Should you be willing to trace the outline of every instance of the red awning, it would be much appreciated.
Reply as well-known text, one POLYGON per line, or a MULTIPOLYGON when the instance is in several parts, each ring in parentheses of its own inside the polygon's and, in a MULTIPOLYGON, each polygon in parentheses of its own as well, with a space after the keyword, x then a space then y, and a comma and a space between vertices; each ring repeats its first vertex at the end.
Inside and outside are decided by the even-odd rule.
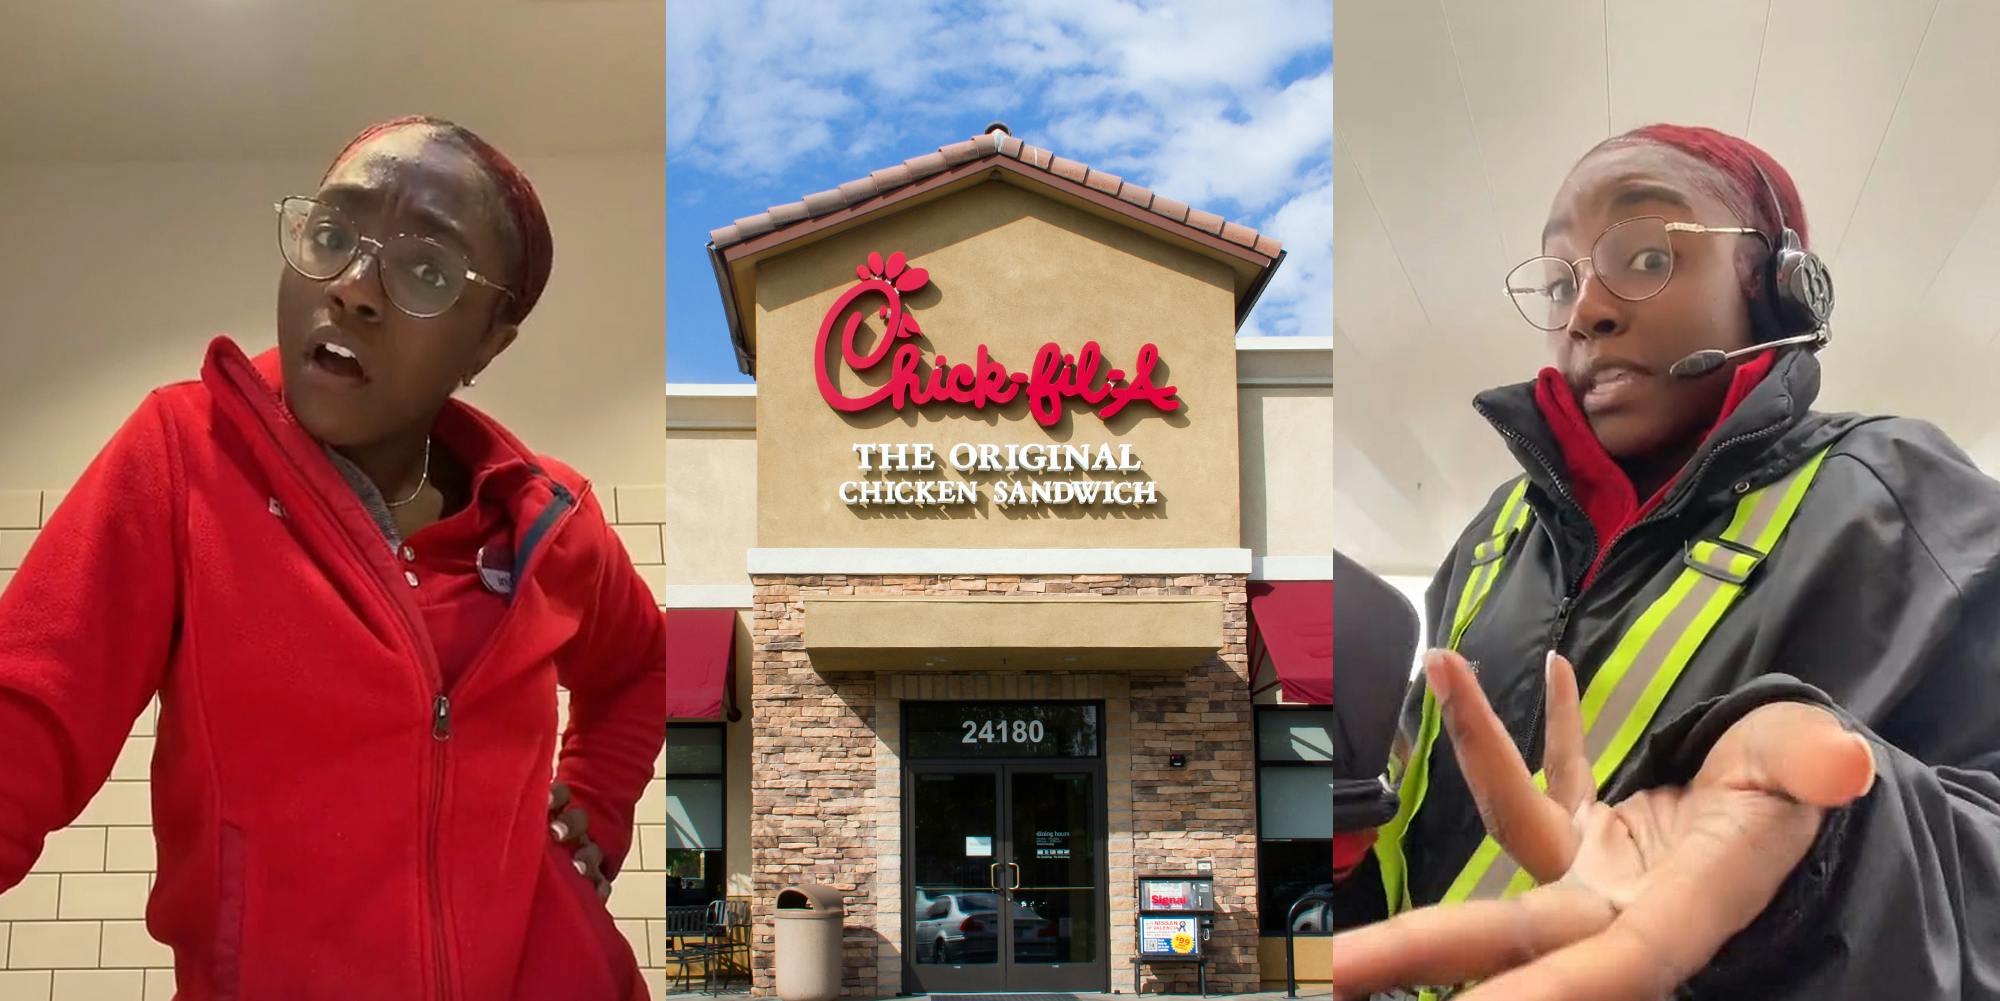
POLYGON ((1272 664, 1286 700, 1313 705, 1333 704, 1333 667, 1332 663, 1333 605, 1331 581, 1253 581, 1248 584, 1252 678, 1266 658, 1272 664))
POLYGON ((668 687, 667 719, 721 719, 732 684, 737 611, 730 609, 667 609, 666 614, 667 683, 668 687))

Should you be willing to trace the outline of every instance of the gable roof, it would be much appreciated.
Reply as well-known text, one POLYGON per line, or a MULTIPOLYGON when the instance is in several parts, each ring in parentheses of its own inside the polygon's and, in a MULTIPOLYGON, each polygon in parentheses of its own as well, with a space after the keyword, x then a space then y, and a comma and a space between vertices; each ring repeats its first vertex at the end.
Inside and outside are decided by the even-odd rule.
POLYGON ((981 135, 954 143, 806 197, 737 220, 710 232, 709 249, 740 371, 754 375, 754 356, 741 320, 731 263, 881 210, 899 202, 988 169, 999 168, 1029 182, 1046 185, 1123 218, 1230 259, 1239 273, 1235 321, 1239 328, 1285 254, 1278 240, 1246 226, 1166 197, 1115 175, 1022 142, 998 122, 981 135))

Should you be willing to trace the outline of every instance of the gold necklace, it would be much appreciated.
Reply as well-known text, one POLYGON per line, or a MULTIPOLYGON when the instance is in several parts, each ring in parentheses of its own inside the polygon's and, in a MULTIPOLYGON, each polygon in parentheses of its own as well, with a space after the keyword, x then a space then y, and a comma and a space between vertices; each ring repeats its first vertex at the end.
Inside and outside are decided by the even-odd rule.
POLYGON ((428 435, 426 440, 423 471, 419 483, 409 496, 399 501, 385 501, 385 507, 392 509, 399 508, 415 501, 428 482, 431 447, 431 439, 428 435))

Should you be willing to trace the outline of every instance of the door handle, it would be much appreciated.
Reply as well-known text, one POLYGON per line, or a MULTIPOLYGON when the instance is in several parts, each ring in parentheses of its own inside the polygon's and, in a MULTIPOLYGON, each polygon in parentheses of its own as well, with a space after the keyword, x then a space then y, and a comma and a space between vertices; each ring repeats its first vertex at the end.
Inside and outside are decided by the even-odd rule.
POLYGON ((1013 890, 1018 890, 1021 886, 1021 868, 1018 863, 1010 861, 1004 864, 1013 871, 1013 883, 1006 889, 1013 890))
POLYGON ((998 890, 1003 889, 998 882, 997 877, 997 871, 1001 864, 996 862, 989 865, 989 889, 998 890))

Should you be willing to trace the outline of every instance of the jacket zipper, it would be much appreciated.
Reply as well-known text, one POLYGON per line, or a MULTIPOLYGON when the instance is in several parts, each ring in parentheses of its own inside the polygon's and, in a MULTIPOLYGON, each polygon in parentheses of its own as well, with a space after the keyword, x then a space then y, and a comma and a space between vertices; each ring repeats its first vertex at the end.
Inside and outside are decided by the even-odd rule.
MULTIPOLYGON (((1495 419, 1486 407, 1475 404, 1475 409, 1506 438, 1534 458, 1559 496, 1579 510, 1581 506, 1570 492, 1544 453, 1526 438, 1495 419)), ((1781 432, 1788 426, 1782 422, 1726 438, 1709 451, 1700 464, 1682 481, 1691 491, 1722 453, 1740 444, 1781 432)), ((1547 649, 1560 653, 1561 643, 1586 581, 1580 578, 1573 586, 1566 585, 1566 593, 1558 602, 1556 618, 1548 636, 1547 649)), ((1603 563, 1596 568, 1600 574, 1607 570, 1620 542, 1639 528, 1669 519, 1665 503, 1654 513, 1620 530, 1603 549, 1603 563)), ((1547 695, 1546 678, 1544 674, 1542 697, 1532 703, 1527 734, 1532 752, 1538 758, 1541 752, 1543 716, 1547 695)), ((1593 546, 1589 565, 1597 565, 1597 550, 1593 546)), ((1561 571, 1561 558, 1557 553, 1558 570, 1561 571)))
POLYGON ((442 673, 409 608, 374 568, 335 512, 269 428, 264 428, 274 447, 336 530, 367 578, 375 582, 381 595, 396 609, 407 641, 436 692, 432 700, 432 732, 434 741, 430 773, 430 794, 425 825, 427 847, 426 888, 431 910, 433 949, 433 974, 436 979, 436 996, 443 1001, 451 999, 441 883, 439 872, 439 833, 446 768, 446 743, 450 735, 449 700, 444 691, 442 673))
MULTIPOLYGON (((1475 403, 1475 409, 1505 437, 1537 462, 1560 498, 1580 512, 1582 507, 1558 474, 1546 454, 1522 435, 1496 420, 1486 407, 1475 403)), ((1561 558, 1558 552, 1556 558, 1559 572, 1564 579, 1564 593, 1559 602, 1556 620, 1547 638, 1546 649, 1558 651, 1572 611, 1583 586, 1581 579, 1571 584, 1561 566, 1561 558)), ((1544 673, 1541 697, 1532 701, 1526 734, 1528 749, 1538 758, 1543 712, 1547 696, 1547 681, 1544 673)), ((1592 545, 1585 566, 1595 563, 1597 548, 1595 525, 1590 525, 1592 545)), ((1551 531, 1552 553, 1560 548, 1553 545, 1554 535, 1551 531)), ((1589 525, 1587 513, 1583 521, 1589 525)))
MULTIPOLYGON (((372 564, 325 497, 313 485, 310 478, 261 415, 255 414, 256 403, 245 401, 253 412, 252 421, 265 435, 276 452, 334 528, 363 572, 396 610, 407 640, 435 691, 431 704, 433 747, 428 815, 426 819, 427 862, 426 885, 432 914, 436 995, 442 1001, 450 1001, 448 942, 444 927, 444 905, 439 871, 441 814, 450 730, 450 702, 434 652, 423 639, 423 633, 407 603, 399 599, 389 583, 374 571, 372 564)), ((553 493, 566 506, 541 540, 544 545, 575 511, 575 496, 563 485, 548 478, 553 493)), ((461 677, 462 684, 486 658, 493 644, 489 645, 461 677)), ((516 567, 515 587, 518 591, 529 567, 516 567)))
MULTIPOLYGON (((435 976, 441 1001, 449 1001, 449 941, 446 932, 445 908, 441 883, 441 822, 451 727, 451 700, 443 686, 441 672, 432 667, 440 685, 432 703, 432 729, 433 743, 430 802, 426 822, 427 888, 431 912, 435 976)), ((485 647, 459 678, 459 685, 464 686, 496 646, 500 631, 514 618, 512 605, 485 647)), ((553 492, 567 506, 558 522, 566 524, 568 512, 575 506, 568 489, 550 479, 553 492)), ((524 582, 529 568, 525 564, 517 567, 514 584, 517 594, 524 582)), ((550 533, 558 526, 550 525, 550 533)))
POLYGON ((441 851, 440 826, 446 774, 446 757, 450 735, 450 699, 441 691, 434 697, 432 713, 432 735, 434 740, 431 775, 431 794, 426 825, 427 849, 427 888, 431 910, 434 967, 439 999, 449 998, 448 940, 445 931, 445 917, 439 866, 441 851))
POLYGON ((430 886, 430 944, 438 986, 438 997, 450 997, 450 963, 445 959, 451 944, 444 934, 444 886, 438 877, 438 858, 442 853, 438 831, 444 817, 444 754, 448 749, 445 744, 452 739, 452 698, 441 691, 430 705, 430 738, 433 744, 430 759, 430 822, 426 827, 430 857, 430 886))
MULTIPOLYGON (((439 672, 440 687, 432 702, 432 728, 433 744, 430 805, 426 826, 427 886, 431 907, 434 955, 439 999, 450 1001, 448 943, 441 883, 441 818, 451 726, 451 699, 443 689, 439 672)), ((511 603, 486 645, 458 678, 460 686, 465 686, 498 645, 502 632, 515 618, 514 607, 511 603)), ((545 545, 576 508, 575 498, 567 488, 551 479, 549 484, 557 500, 552 502, 566 505, 541 539, 540 544, 545 545)), ((533 556, 531 551, 528 559, 515 568, 514 588, 517 595, 524 586, 533 556)))
POLYGON ((383 597, 396 609, 406 637, 436 693, 432 701, 432 731, 435 743, 430 772, 430 795, 425 824, 427 846, 426 885, 433 925, 433 970, 436 981, 436 996, 443 1001, 450 999, 441 883, 438 870, 440 822, 446 766, 446 742, 449 736, 449 700, 445 694, 441 671, 409 609, 374 568, 325 499, 269 428, 265 428, 274 446, 336 529, 336 534, 348 543, 350 554, 360 563, 364 576, 374 581, 383 597))
MULTIPOLYGON (((1718 443, 1684 482, 1691 485, 1687 488, 1691 490, 1721 453, 1739 444, 1774 434, 1785 429, 1786 425, 1777 423, 1755 431, 1742 433, 1718 443)), ((1612 547, 1607 550, 1605 562, 1608 567, 1611 553, 1617 542, 1638 529, 1667 519, 1670 515, 1666 513, 1667 505, 1663 504, 1659 510, 1622 530, 1613 540, 1612 547)))

